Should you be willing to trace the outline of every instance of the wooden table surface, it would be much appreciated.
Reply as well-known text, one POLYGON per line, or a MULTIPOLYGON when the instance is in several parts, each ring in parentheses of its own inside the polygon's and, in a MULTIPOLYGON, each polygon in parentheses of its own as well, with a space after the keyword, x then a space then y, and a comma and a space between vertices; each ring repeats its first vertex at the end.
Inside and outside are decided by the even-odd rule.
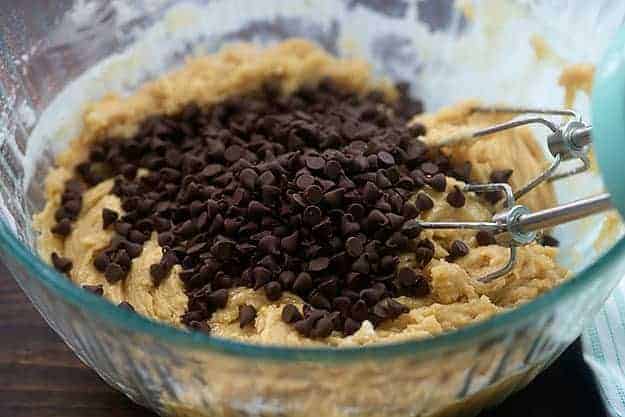
POLYGON ((95 373, 80 362, 48 325, 30 303, 3 266, 0 264, 0 417, 154 417, 154 414, 134 404, 123 395, 106 385, 95 373))
MULTIPOLYGON (((82 364, 47 325, 0 263, 0 417, 156 417, 152 413, 134 404, 124 396, 110 388, 91 370, 82 364)), ((605 416, 592 376, 581 357, 580 344, 576 343, 550 368, 524 390, 509 399, 496 409, 482 413, 481 417, 510 417, 514 416, 533 417, 601 417, 605 416)))

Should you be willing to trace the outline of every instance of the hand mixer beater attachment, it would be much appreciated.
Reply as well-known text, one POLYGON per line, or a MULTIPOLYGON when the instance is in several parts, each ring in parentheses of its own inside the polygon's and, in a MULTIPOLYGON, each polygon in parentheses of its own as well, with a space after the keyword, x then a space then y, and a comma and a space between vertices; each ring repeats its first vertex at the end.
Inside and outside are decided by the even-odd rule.
POLYGON ((571 110, 502 107, 475 107, 472 112, 504 113, 527 116, 481 129, 466 131, 438 140, 430 145, 439 147, 474 141, 491 134, 522 126, 538 124, 545 126, 551 131, 547 138, 547 145, 553 159, 545 171, 514 192, 507 183, 467 184, 462 191, 479 193, 494 192, 503 192, 504 198, 501 211, 497 212, 490 221, 474 222, 445 221, 427 222, 423 221, 419 223, 423 229, 468 229, 493 233, 498 243, 509 247, 509 256, 505 266, 477 279, 482 282, 489 282, 510 272, 516 263, 517 247, 526 245, 536 240, 538 231, 604 211, 611 209, 612 205, 609 194, 605 193, 538 211, 532 213, 526 206, 515 203, 517 200, 541 184, 572 176, 588 170, 590 166, 589 156, 592 127, 584 122, 579 114, 571 110), (571 117, 560 127, 545 117, 549 115, 571 117), (561 168, 562 162, 576 159, 580 162, 569 168, 561 168))

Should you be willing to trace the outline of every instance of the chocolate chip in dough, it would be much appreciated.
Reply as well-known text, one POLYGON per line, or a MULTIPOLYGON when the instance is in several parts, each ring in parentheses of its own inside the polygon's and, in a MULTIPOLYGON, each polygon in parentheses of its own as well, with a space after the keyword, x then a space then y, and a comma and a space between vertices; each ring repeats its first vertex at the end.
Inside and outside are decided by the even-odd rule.
POLYGON ((98 296, 102 296, 104 292, 103 290, 103 286, 101 285, 82 285, 82 288, 87 291, 98 296))
POLYGON ((290 324, 294 323, 303 319, 303 317, 300 312, 293 304, 288 304, 283 307, 281 315, 282 320, 286 323, 290 324))
POLYGON ((429 185, 436 191, 443 192, 445 191, 447 182, 446 179, 445 175, 441 173, 438 173, 433 176, 429 181, 429 185))
POLYGON ((65 218, 63 219, 62 219, 58 222, 51 228, 51 232, 56 235, 64 237, 68 236, 71 232, 72 228, 70 219, 65 218))
POLYGON ((103 229, 106 229, 115 222, 116 222, 119 216, 119 214, 115 211, 107 208, 103 208, 102 211, 102 219, 103 229))
POLYGON ((476 239, 479 246, 486 246, 496 244, 496 240, 494 235, 492 232, 480 230, 476 234, 476 239))
POLYGON ((72 261, 68 258, 60 256, 56 252, 52 252, 51 256, 51 260, 54 267, 57 271, 64 273, 68 273, 72 269, 73 265, 72 261))
POLYGON ((419 211, 426 211, 431 209, 434 207, 434 203, 432 199, 426 194, 422 192, 419 192, 416 197, 415 203, 416 207, 419 211))
POLYGON ((454 240, 451 245, 449 251, 449 256, 445 260, 452 261, 465 256, 469 253, 469 247, 463 241, 459 240, 454 240))
POLYGON ((128 302, 127 301, 123 301, 117 305, 119 306, 117 307, 133 312, 135 312, 135 310, 133 306, 128 302))
POLYGON ((550 235, 544 234, 540 237, 539 241, 541 245, 546 246, 554 247, 558 247, 560 243, 557 239, 550 235))
POLYGON ((455 184, 453 188, 447 195, 446 200, 450 206, 456 208, 460 208, 464 206, 466 202, 466 199, 461 189, 455 184))
POLYGON ((246 305, 239 306, 239 325, 242 329, 249 325, 253 323, 256 317, 257 313, 256 309, 251 305, 246 305))
POLYGON ((105 277, 109 283, 113 284, 121 280, 126 276, 127 272, 123 270, 123 269, 119 264, 115 263, 109 263, 106 267, 104 273, 105 277))

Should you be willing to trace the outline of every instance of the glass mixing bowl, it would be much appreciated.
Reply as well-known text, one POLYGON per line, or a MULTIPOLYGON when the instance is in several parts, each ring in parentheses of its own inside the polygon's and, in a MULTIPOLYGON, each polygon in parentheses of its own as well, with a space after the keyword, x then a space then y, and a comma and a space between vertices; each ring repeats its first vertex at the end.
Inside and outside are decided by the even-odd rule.
MULTIPOLYGON (((43 180, 55 154, 79 131, 81 106, 111 90, 126 94, 144 81, 180 64, 186 55, 213 52, 226 42, 241 40, 268 43, 295 35, 313 39, 335 54, 361 56, 371 61, 376 74, 411 81, 414 94, 424 98, 428 110, 464 97, 526 105, 562 106, 563 91, 555 82, 563 67, 574 62, 596 62, 625 15, 625 6, 619 1, 485 1, 393 0, 297 1, 287 0, 253 1, 84 1, 45 2, 3 2, 0 6, 0 249, 4 263, 49 324, 88 366, 131 399, 163 415, 372 416, 472 415, 526 385, 579 335, 587 319, 593 316, 625 271, 625 244, 614 216, 597 216, 559 228, 555 233, 562 241, 561 262, 577 273, 569 281, 531 302, 490 319, 435 338, 388 345, 346 349, 303 349, 252 345, 187 332, 152 321, 119 308, 76 287, 35 255, 31 216, 43 208, 43 180)), ((602 184, 595 170, 575 179, 557 183, 558 196, 561 202, 599 191, 602 184)), ((586 97, 579 97, 575 108, 589 115, 586 97)))

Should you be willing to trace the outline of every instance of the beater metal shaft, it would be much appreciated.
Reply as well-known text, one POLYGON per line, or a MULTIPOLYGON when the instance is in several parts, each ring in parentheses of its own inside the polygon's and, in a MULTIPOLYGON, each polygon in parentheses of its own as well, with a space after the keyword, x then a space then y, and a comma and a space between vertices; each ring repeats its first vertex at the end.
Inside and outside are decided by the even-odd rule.
POLYGON ((612 209, 613 207, 609 194, 605 193, 552 207, 532 213, 528 208, 522 205, 515 205, 515 201, 546 181, 550 182, 586 171, 590 166, 589 152, 592 141, 592 127, 584 123, 580 115, 573 110, 501 107, 475 107, 473 111, 483 113, 497 113, 547 115, 571 117, 572 119, 560 126, 543 117, 535 116, 512 120, 476 130, 462 131, 455 135, 440 139, 429 145, 439 147, 453 145, 460 142, 470 142, 491 134, 518 127, 533 124, 543 125, 551 131, 547 138, 547 146, 554 159, 544 171, 514 192, 508 184, 493 183, 487 184, 467 184, 463 190, 479 193, 493 191, 503 192, 505 199, 502 210, 494 215, 490 221, 461 222, 449 221, 419 222, 424 229, 467 229, 490 232, 496 235, 498 243, 508 245, 510 251, 508 260, 504 266, 477 279, 482 282, 489 282, 510 272, 516 261, 516 247, 528 244, 536 240, 537 231, 552 227, 612 209), (557 170, 561 163, 573 159, 581 160, 581 165, 563 170, 557 170))

